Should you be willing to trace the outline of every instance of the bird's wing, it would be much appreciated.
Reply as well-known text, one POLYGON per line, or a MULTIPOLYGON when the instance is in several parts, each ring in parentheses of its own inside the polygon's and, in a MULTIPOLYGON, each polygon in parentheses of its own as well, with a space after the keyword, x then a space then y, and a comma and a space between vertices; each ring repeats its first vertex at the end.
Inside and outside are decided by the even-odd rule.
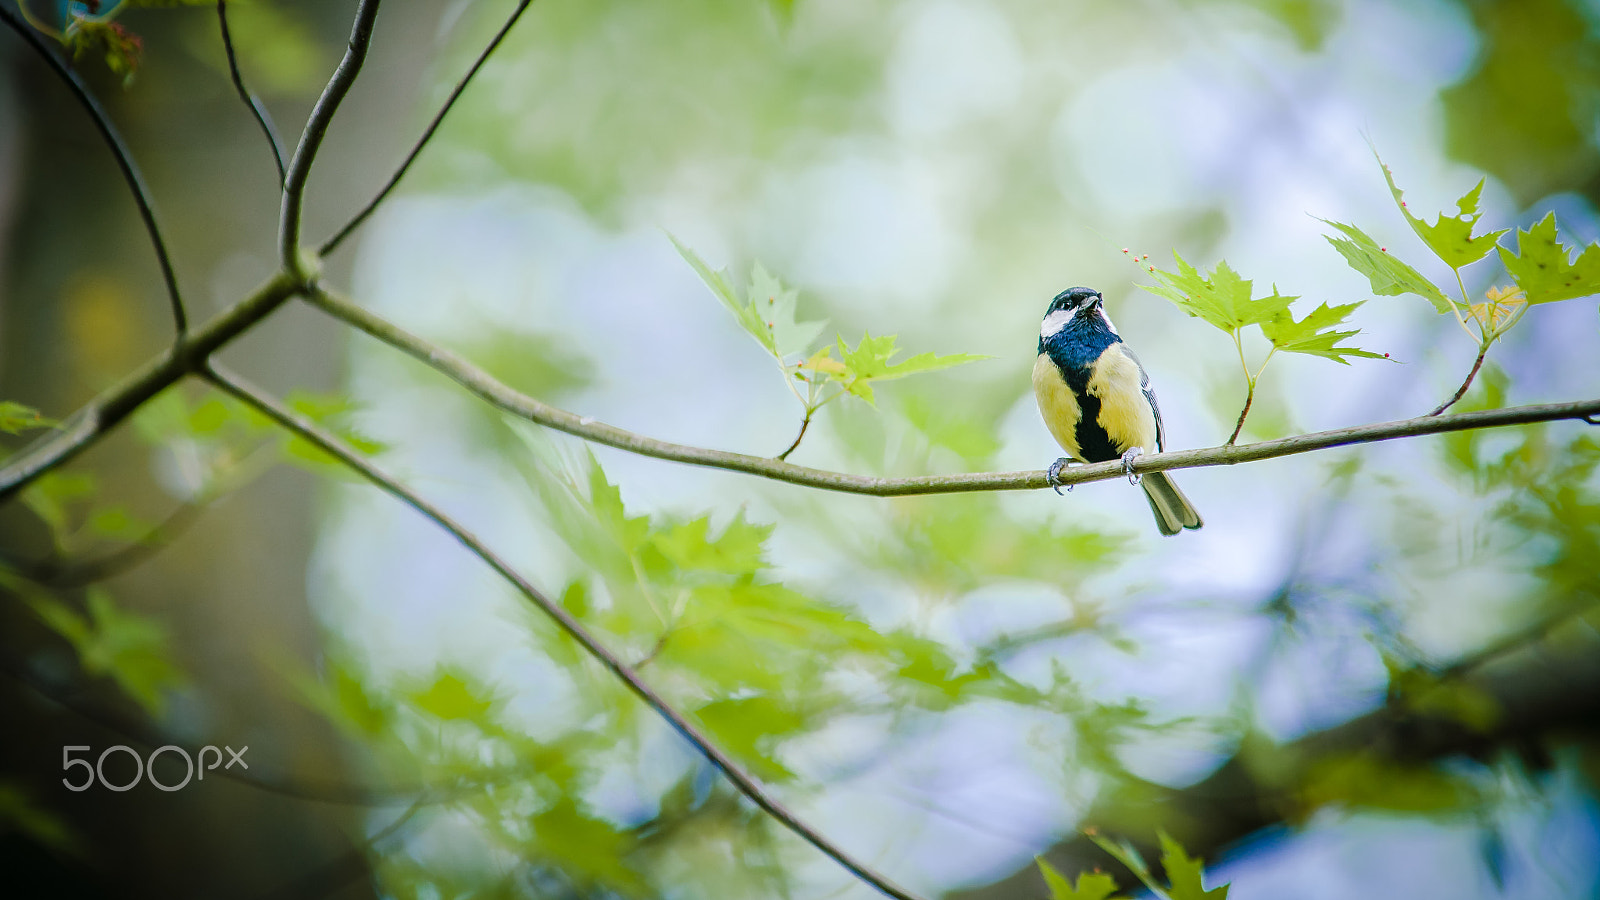
POLYGON ((1124 341, 1121 348, 1138 367, 1140 375, 1140 387, 1149 404, 1155 420, 1156 432, 1156 452, 1162 452, 1164 448, 1164 428, 1157 398, 1151 386, 1148 374, 1131 349, 1124 341))

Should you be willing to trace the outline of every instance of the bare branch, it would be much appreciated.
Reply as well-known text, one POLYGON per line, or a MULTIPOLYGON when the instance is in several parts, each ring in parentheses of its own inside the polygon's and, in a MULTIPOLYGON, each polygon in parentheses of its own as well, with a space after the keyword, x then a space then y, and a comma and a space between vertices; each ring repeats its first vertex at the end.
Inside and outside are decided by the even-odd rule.
POLYGON ((697 727, 659 695, 635 671, 596 639, 584 626, 563 607, 547 597, 465 527, 366 460, 337 437, 221 367, 212 367, 205 375, 216 386, 339 460, 342 464, 442 528, 486 564, 551 619, 707 758, 741 793, 798 836, 883 893, 898 900, 918 900, 911 894, 843 851, 788 810, 697 727))
POLYGON ((187 317, 169 252, 157 220, 149 190, 126 145, 104 110, 74 70, 56 53, 51 50, 35 29, 31 28, 4 6, 0 6, 0 16, 49 66, 65 83, 87 112, 112 153, 134 199, 156 254, 168 295, 179 341, 183 340, 188 328, 187 317))
POLYGON ((312 111, 286 172, 280 217, 279 244, 281 262, 289 271, 299 273, 303 264, 298 256, 305 186, 313 160, 339 105, 353 84, 363 64, 371 41, 373 25, 381 0, 362 0, 357 10, 346 52, 312 111))
MULTIPOLYGON (((690 446, 657 440, 565 411, 511 389, 465 359, 412 334, 319 286, 304 296, 331 315, 416 358, 504 412, 590 441, 647 456, 688 464, 736 471, 809 487, 866 495, 889 496, 998 490, 1042 489, 1050 486, 1044 471, 1032 471, 882 478, 820 470, 765 457, 690 446)), ((1600 399, 1418 418, 1344 428, 1257 443, 1140 455, 1131 465, 1134 473, 1235 464, 1336 447, 1438 433, 1578 418, 1600 414, 1600 399)), ((1073 467, 1062 472, 1058 480, 1063 486, 1123 476, 1123 462, 1116 460, 1073 467)))
POLYGON ((432 120, 404 160, 377 195, 345 225, 321 246, 319 254, 325 256, 331 253, 357 228, 362 224, 389 195, 430 140, 467 86, 498 47, 533 0, 518 0, 518 4, 505 23, 454 88, 444 104, 432 120))
POLYGON ((283 304, 300 287, 288 273, 280 273, 246 297, 193 332, 181 346, 175 346, 150 361, 116 385, 97 396, 54 429, 9 457, 0 468, 0 503, 44 473, 77 455, 144 403, 194 369, 198 362, 283 304))
POLYGON ((232 81, 239 97, 251 111, 256 121, 269 142, 277 168, 281 188, 286 180, 285 154, 281 139, 270 115, 258 97, 248 90, 244 83, 238 64, 226 15, 226 0, 217 0, 217 11, 220 30, 232 81))

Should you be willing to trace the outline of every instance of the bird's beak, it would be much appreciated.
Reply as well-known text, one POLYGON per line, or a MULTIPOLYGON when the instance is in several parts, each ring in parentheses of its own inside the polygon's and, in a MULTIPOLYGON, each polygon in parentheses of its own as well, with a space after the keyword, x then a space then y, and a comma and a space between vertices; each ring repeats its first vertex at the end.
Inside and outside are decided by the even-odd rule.
POLYGON ((1103 295, 1096 295, 1087 308, 1091 309, 1100 308, 1103 304, 1103 295))

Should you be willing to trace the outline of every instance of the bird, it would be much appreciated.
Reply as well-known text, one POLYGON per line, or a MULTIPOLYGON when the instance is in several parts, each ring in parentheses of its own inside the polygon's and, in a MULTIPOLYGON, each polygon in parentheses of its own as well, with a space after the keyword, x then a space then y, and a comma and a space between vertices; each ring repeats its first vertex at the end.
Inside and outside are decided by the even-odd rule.
POLYGON ((1157 401, 1148 376, 1105 312, 1103 294, 1089 287, 1072 287, 1055 295, 1042 320, 1032 383, 1040 414, 1055 440, 1072 458, 1060 458, 1047 470, 1047 480, 1059 492, 1059 473, 1073 460, 1086 463, 1121 459, 1130 480, 1142 486, 1162 535, 1173 535, 1184 529, 1199 529, 1203 523, 1201 517, 1166 472, 1152 472, 1140 477, 1132 473, 1132 461, 1152 446, 1159 453, 1164 447, 1163 425, 1157 401))

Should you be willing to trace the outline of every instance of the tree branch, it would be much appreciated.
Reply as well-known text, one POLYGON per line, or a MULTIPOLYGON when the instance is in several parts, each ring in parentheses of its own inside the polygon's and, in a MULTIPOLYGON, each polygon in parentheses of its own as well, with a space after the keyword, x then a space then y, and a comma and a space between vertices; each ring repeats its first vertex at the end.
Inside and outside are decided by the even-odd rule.
MULTIPOLYGON (((751 474, 798 485, 857 494, 891 496, 997 490, 1041 489, 1050 486, 1043 471, 1032 471, 882 478, 826 471, 768 458, 660 441, 565 411, 513 390, 463 358, 410 333, 320 286, 304 295, 313 305, 430 366, 492 405, 508 413, 585 440, 660 459, 751 474)), ((1600 413, 1600 399, 1393 421, 1326 431, 1258 443, 1141 455, 1131 465, 1136 474, 1177 469, 1235 464, 1348 445, 1463 430, 1588 417, 1600 413)), ((1076 466, 1062 472, 1058 482, 1067 485, 1104 480, 1125 474, 1121 460, 1076 466)))
POLYGON ((279 273, 245 298, 190 334, 183 344, 171 348, 89 402, 54 429, 10 456, 0 467, 0 504, 45 472, 76 456, 144 403, 194 369, 198 362, 279 307, 301 287, 288 273, 279 273))
POLYGON ((788 810, 707 737, 701 730, 670 705, 631 668, 607 648, 564 608, 547 597, 472 532, 376 467, 335 436, 223 368, 214 366, 204 374, 214 385, 335 458, 350 469, 446 531, 543 612, 688 741, 746 797, 802 839, 881 892, 898 900, 919 900, 913 895, 843 851, 788 810))
POLYGON ((245 86, 238 64, 226 15, 226 0, 217 0, 217 11, 220 30, 232 81, 239 97, 251 111, 257 123, 269 142, 277 168, 281 188, 286 180, 286 167, 284 150, 280 137, 268 112, 260 100, 245 86))
POLYGON ((35 29, 31 28, 1 4, 0 18, 34 50, 65 83, 89 115, 99 133, 110 149, 133 197, 156 254, 168 295, 179 341, 183 340, 188 326, 186 313, 168 249, 157 220, 149 190, 126 145, 104 110, 74 70, 56 53, 49 48, 35 29))
POLYGON ((518 4, 507 20, 452 91, 445 103, 432 120, 404 160, 376 196, 344 226, 320 246, 319 254, 325 256, 331 253, 357 228, 366 220, 394 189, 439 127, 444 119, 470 82, 495 51, 533 0, 518 0, 518 4))
POLYGON ((299 256, 299 246, 305 186, 313 160, 339 105, 353 84, 363 64, 371 41, 373 25, 381 0, 360 0, 346 52, 313 109, 288 167, 284 181, 279 232, 279 247, 282 264, 290 271, 300 273, 302 266, 299 256))

